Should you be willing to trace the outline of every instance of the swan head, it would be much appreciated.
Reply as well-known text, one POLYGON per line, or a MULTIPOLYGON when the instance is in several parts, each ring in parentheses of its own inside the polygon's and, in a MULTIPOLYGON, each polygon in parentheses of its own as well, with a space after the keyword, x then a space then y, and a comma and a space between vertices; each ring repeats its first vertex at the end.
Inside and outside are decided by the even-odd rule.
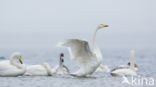
POLYGON ((11 57, 11 58, 15 58, 18 59, 21 64, 23 64, 21 54, 18 52, 16 52, 12 54, 11 57))
POLYGON ((99 24, 101 25, 98 25, 98 29, 105 28, 103 27, 108 27, 108 25, 103 24, 99 24))
POLYGON ((64 58, 63 60, 64 54, 62 52, 60 55, 60 61, 63 62, 64 62, 64 58))

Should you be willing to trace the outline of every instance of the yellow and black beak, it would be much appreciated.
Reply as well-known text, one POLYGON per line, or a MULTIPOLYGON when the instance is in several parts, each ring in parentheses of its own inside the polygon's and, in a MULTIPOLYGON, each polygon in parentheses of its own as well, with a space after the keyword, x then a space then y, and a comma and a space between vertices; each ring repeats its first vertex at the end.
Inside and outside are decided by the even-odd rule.
POLYGON ((108 27, 108 25, 102 24, 100 24, 104 27, 108 27))
POLYGON ((19 60, 21 64, 23 64, 21 56, 20 56, 19 60))

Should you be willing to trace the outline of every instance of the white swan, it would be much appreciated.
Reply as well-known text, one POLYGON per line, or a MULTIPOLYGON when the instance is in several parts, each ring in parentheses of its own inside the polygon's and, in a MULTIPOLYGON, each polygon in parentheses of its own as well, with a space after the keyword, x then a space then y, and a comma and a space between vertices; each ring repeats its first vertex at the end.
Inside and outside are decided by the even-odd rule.
POLYGON ((24 74, 26 70, 26 67, 22 62, 21 54, 17 52, 16 52, 12 54, 10 58, 10 60, 8 60, 0 61, 0 76, 19 76, 24 74), (15 59, 18 59, 19 60, 21 64, 14 62, 15 59))
POLYGON ((111 71, 111 75, 114 76, 136 76, 137 74, 135 69, 134 58, 134 52, 132 49, 130 52, 131 55, 130 60, 130 66, 122 66, 115 68, 111 71))
POLYGON ((102 56, 100 50, 96 44, 95 40, 96 32, 100 29, 104 27, 108 27, 108 25, 102 24, 100 24, 95 31, 93 37, 93 51, 92 53, 90 49, 87 41, 76 39, 70 39, 66 40, 63 44, 62 42, 62 45, 67 47, 69 48, 70 56, 71 54, 71 59, 77 61, 78 65, 80 68, 79 70, 74 73, 73 73, 70 75, 77 76, 86 76, 90 74, 91 74, 96 71, 96 70, 99 66, 100 65, 102 60, 102 56))
POLYGON ((63 60, 64 54, 62 52, 60 55, 60 61, 59 65, 58 65, 54 68, 51 70, 56 74, 68 74, 70 72, 68 68, 63 64, 64 62, 64 58, 63 60))
MULTIPOLYGON (((121 65, 118 67, 130 67, 131 63, 132 62, 128 62, 127 65, 121 65)), ((130 60, 132 56, 133 58, 134 56, 134 52, 136 51, 131 50, 130 55, 130 60)), ((138 65, 134 63, 134 70, 137 71, 138 69, 138 65)))
POLYGON ((36 76, 49 76, 53 75, 53 72, 52 72, 49 64, 47 63, 42 63, 44 64, 36 65, 27 65, 26 71, 24 75, 27 76, 33 76, 31 75, 36 76))

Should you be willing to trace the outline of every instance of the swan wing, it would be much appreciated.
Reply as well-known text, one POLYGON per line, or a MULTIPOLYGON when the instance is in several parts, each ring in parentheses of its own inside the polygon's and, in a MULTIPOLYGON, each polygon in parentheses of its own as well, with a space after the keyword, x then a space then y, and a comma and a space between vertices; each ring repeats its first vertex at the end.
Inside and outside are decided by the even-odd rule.
POLYGON ((88 42, 83 40, 75 39, 70 39, 66 40, 66 41, 62 43, 62 45, 68 47, 69 52, 72 60, 78 61, 77 62, 79 66, 84 65, 92 60, 94 54, 92 54, 91 50, 90 50, 88 42))
POLYGON ((24 75, 28 76, 26 75, 30 76, 28 75, 34 75, 38 76, 43 75, 47 75, 47 71, 46 70, 42 65, 27 65, 27 69, 25 74, 24 75))
POLYGON ((111 71, 111 75, 114 76, 125 76, 123 75, 128 76, 136 76, 138 74, 133 70, 132 70, 128 67, 119 67, 117 68, 116 68, 111 71))

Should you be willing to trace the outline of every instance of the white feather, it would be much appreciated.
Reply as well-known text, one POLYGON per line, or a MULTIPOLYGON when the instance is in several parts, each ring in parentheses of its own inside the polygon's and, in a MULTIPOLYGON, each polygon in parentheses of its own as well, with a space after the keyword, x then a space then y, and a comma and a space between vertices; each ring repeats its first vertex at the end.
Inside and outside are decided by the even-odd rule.
POLYGON ((100 64, 100 65, 96 70, 96 72, 110 72, 110 69, 108 68, 109 67, 102 64, 100 64))
POLYGON ((134 51, 132 51, 134 50, 130 51, 130 57, 131 55, 130 60, 130 65, 120 65, 120 66, 115 68, 111 71, 111 75, 116 76, 125 76, 123 75, 128 76, 136 76, 137 75, 136 70, 137 72, 138 68, 139 67, 135 66, 134 61, 134 51))
POLYGON ((129 68, 124 68, 122 69, 118 69, 111 72, 111 75, 114 76, 136 76, 138 74, 135 72, 136 71, 129 68))
POLYGON ((26 70, 26 68, 25 64, 21 64, 14 62, 14 59, 20 59, 18 58, 22 55, 20 53, 16 52, 12 54, 10 58, 10 60, 0 61, 0 76, 19 76, 24 74, 26 70))
POLYGON ((87 41, 85 41, 77 39, 68 39, 68 40, 64 42, 63 46, 64 46, 68 47, 70 55, 71 55, 71 59, 76 61, 78 65, 80 68, 76 73, 73 74, 76 74, 78 76, 85 76, 85 75, 93 73, 99 65, 100 63, 98 62, 95 54, 91 52, 87 41))
POLYGON ((80 67, 80 69, 71 75, 78 76, 85 76, 91 74, 96 71, 96 70, 99 66, 101 64, 102 58, 101 52, 97 45, 95 41, 96 34, 98 30, 104 27, 108 27, 107 25, 101 24, 96 28, 96 29, 93 35, 93 52, 90 51, 92 50, 90 50, 88 42, 84 40, 76 39, 69 39, 62 43, 64 44, 61 45, 68 47, 69 52, 71 56, 71 59, 76 61, 78 66, 80 67))
POLYGON ((49 76, 53 75, 53 73, 51 69, 49 64, 47 63, 42 63, 44 64, 36 65, 27 65, 26 71, 24 75, 29 76, 33 75, 34 76, 45 76, 49 75, 49 76))

